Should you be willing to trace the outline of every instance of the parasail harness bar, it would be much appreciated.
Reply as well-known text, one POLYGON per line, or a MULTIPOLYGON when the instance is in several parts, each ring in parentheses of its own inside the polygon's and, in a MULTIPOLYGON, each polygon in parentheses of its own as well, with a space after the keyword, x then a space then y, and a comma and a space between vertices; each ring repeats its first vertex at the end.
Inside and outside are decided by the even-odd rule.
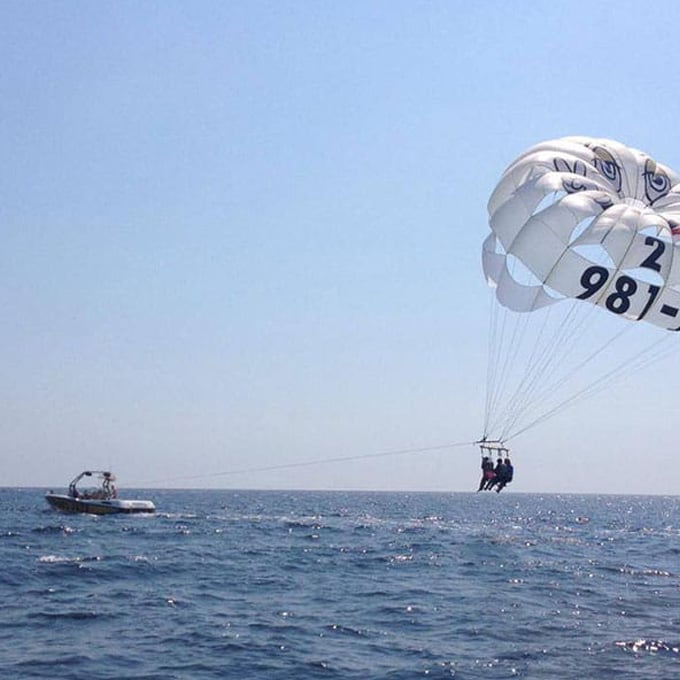
POLYGON ((487 455, 491 456, 495 454, 503 456, 509 454, 509 449, 502 440, 487 440, 484 438, 474 443, 479 445, 481 454, 483 457, 487 455))

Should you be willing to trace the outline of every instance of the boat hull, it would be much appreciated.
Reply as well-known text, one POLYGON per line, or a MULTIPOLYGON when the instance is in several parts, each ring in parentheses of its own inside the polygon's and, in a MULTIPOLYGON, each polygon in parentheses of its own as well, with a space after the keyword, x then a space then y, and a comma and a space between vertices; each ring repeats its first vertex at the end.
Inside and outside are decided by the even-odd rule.
POLYGON ((107 499, 109 500, 74 498, 68 495, 47 493, 45 497, 50 506, 60 511, 70 513, 80 513, 101 515, 110 514, 155 513, 155 507, 152 501, 141 500, 107 499))

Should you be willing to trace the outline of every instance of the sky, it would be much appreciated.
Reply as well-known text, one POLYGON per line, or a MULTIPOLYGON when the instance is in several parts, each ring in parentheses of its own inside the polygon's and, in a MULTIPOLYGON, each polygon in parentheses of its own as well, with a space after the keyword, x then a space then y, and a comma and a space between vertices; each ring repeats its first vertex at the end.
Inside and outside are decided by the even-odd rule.
MULTIPOLYGON (((435 491, 473 491, 479 478, 479 453, 473 444, 483 429, 490 293, 480 269, 481 244, 488 232, 487 199, 506 166, 527 148, 543 140, 574 134, 614 138, 680 170, 680 101, 675 64, 680 6, 672 2, 321 2, 3 2, 0 26, 0 238, 0 354, 0 486, 62 486, 83 469, 114 469, 120 486, 435 491), (417 453, 373 454, 425 448, 417 453)), ((516 479, 507 492, 675 494, 680 486, 680 468, 675 465, 679 363, 671 358, 554 418, 512 442, 516 479)))

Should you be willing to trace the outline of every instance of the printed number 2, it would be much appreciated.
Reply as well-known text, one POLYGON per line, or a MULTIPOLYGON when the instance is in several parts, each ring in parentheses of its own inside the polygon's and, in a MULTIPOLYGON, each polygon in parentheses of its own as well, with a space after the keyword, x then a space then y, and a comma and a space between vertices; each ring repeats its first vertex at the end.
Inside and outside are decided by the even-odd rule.
POLYGON ((642 267, 651 269, 657 272, 661 272, 661 265, 658 261, 665 250, 665 242, 650 236, 645 237, 645 245, 654 246, 654 251, 639 265, 642 267))

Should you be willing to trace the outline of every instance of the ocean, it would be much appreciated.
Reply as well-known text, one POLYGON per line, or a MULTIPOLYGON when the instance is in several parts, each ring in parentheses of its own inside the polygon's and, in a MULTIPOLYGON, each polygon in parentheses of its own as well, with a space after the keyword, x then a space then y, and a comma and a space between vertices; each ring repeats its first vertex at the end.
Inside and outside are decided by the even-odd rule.
POLYGON ((680 503, 675 497, 549 495, 479 493, 475 494, 201 490, 149 490, 122 495, 154 500, 159 511, 153 516, 111 516, 63 515, 48 508, 41 489, 0 489, 0 678, 56 678, 74 680, 270 679, 561 678, 666 679, 680 677, 680 503))

